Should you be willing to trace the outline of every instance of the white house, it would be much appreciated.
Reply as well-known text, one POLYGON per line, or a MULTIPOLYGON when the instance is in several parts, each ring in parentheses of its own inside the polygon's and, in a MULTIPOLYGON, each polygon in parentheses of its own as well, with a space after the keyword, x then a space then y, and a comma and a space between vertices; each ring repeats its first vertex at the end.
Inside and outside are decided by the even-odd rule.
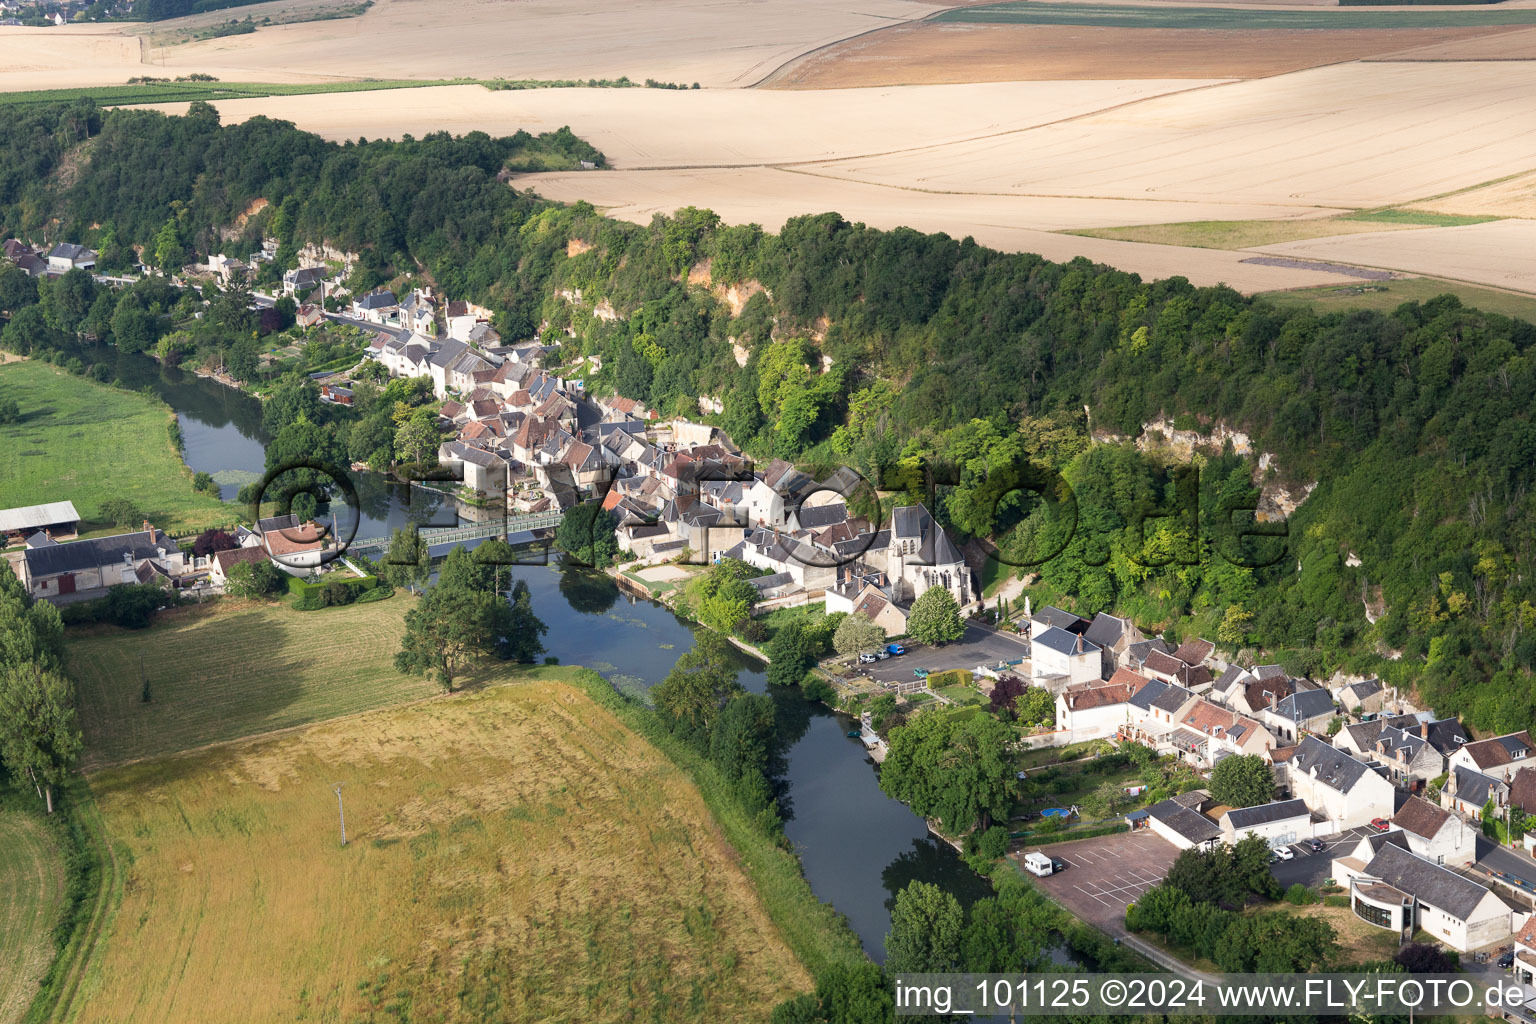
POLYGON ((1179 849, 1199 848, 1208 849, 1222 838, 1222 828, 1202 812, 1210 800, 1209 794, 1202 790, 1195 790, 1169 798, 1147 808, 1150 828, 1155 833, 1179 849))
MULTIPOLYGON (((1135 688, 1128 679, 1123 679, 1118 672, 1110 682, 1085 683, 1068 686, 1056 695, 1056 727, 1063 735, 1062 743, 1072 743, 1115 736, 1120 727, 1130 720, 1132 708, 1129 702, 1135 688)), ((1123 669, 1129 677, 1135 675, 1123 669)))
POLYGON ((1454 866, 1470 864, 1476 857, 1476 832, 1463 818, 1418 797, 1410 797, 1392 819, 1392 824, 1403 830, 1408 841, 1410 851, 1435 864, 1454 866))
POLYGON ((1406 941, 1419 928, 1441 942, 1464 953, 1502 940, 1510 936, 1515 918, 1509 905, 1488 889, 1462 875, 1435 864, 1394 843, 1384 843, 1363 868, 1355 857, 1334 860, 1334 879, 1349 885, 1352 911, 1365 922, 1395 932, 1406 941))
POLYGON ((1031 673, 1034 684, 1058 693, 1067 686, 1100 681, 1102 677, 1102 656, 1100 647, 1080 634, 1075 634, 1056 627, 1050 627, 1031 638, 1031 673))
POLYGON ((1335 832, 1367 824, 1374 819, 1390 817, 1395 809, 1394 786, 1363 762, 1313 736, 1305 736, 1284 764, 1283 777, 1293 796, 1303 799, 1311 810, 1329 820, 1335 832))
POLYGON ((1272 847, 1282 847, 1313 835, 1310 811, 1303 800, 1294 798, 1245 808, 1233 808, 1223 813, 1218 819, 1224 840, 1232 845, 1251 834, 1264 838, 1272 847))
POLYGON ((1449 766, 1468 768, 1507 781, 1531 756, 1533 747, 1531 737, 1527 731, 1515 733, 1466 744, 1449 757, 1449 766))
POLYGON ((59 243, 50 250, 47 257, 47 269, 50 274, 62 274, 74 269, 93 270, 96 262, 96 253, 85 246, 69 243, 59 243))

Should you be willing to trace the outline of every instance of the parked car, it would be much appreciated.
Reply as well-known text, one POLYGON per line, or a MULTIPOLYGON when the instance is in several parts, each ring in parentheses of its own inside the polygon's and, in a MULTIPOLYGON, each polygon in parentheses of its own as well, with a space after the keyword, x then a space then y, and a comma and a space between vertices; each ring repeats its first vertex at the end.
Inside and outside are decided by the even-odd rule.
POLYGON ((1386 819, 1380 818, 1375 818, 1370 822, 1370 826, 1379 832, 1386 832, 1390 830, 1390 824, 1386 819))
POLYGON ((1322 852, 1324 849, 1324 844, 1320 839, 1314 838, 1309 842, 1310 849, 1314 852, 1322 852))
POLYGON ((893 655, 902 655, 906 653, 904 646, 898 643, 890 643, 885 649, 888 654, 893 655))
POLYGON ((1051 862, 1053 873, 1064 870, 1067 866, 1066 862, 1058 858, 1051 858, 1051 862))
POLYGON ((864 664, 871 664, 877 661, 876 655, 867 652, 859 654, 858 659, 859 663, 864 664))
POLYGON ((1275 856, 1280 860, 1288 861, 1294 859, 1295 854, 1288 845, 1274 849, 1275 856))
POLYGON ((1513 951, 1503 953, 1498 962, 1498 966, 1506 970, 1511 969, 1514 963, 1515 956, 1513 951))
POLYGON ((876 659, 881 660, 886 660, 891 656, 889 652, 884 650, 880 650, 875 652, 876 659))

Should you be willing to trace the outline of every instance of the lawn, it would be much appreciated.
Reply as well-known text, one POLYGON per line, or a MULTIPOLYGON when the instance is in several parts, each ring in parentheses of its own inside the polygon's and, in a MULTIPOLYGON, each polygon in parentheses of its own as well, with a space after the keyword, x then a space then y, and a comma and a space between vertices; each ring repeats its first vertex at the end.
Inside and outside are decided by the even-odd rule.
POLYGON ((575 685, 544 678, 347 718, 276 737, 102 771, 90 779, 104 818, 131 865, 121 903, 96 958, 76 1020, 82 1023, 135 1020, 172 1024, 218 1021, 484 1021, 495 1020, 762 1021, 777 1001, 812 987, 688 775, 575 685), (338 843, 336 784, 343 785, 348 845, 338 843))
MULTIPOLYGON (((1411 219, 1384 219, 1366 220, 1347 217, 1300 220, 1203 221, 1071 230, 1067 234, 1155 244, 1234 250, 1335 235, 1408 229, 1423 226, 1422 222, 1411 219)), ((1468 222, 1477 222, 1481 218, 1469 218, 1468 222)))
POLYGON ((230 522, 238 510, 192 489, 192 476, 172 443, 168 428, 175 414, 156 398, 92 382, 40 361, 31 359, 0 364, 0 397, 17 401, 22 422, 0 426, 0 448, 7 456, 0 460, 0 509, 69 499, 85 519, 82 530, 108 525, 97 520, 102 502, 119 496, 133 501, 157 527, 177 533, 230 522))
POLYGON ((819 619, 825 616, 825 602, 816 602, 810 604, 777 608, 757 617, 767 630, 770 638, 790 622, 797 621, 803 625, 819 619))
POLYGON ((400 594, 383 601, 300 613, 284 605, 236 604, 190 607, 164 615, 161 622, 142 632, 107 626, 68 630, 66 644, 70 672, 77 681, 86 768, 159 755, 431 696, 439 688, 422 678, 398 674, 393 665, 410 596, 400 594), (150 683, 151 702, 143 703, 141 671, 150 683))
POLYGON ((1464 305, 1536 323, 1536 296, 1508 292, 1429 278, 1406 278, 1353 286, 1326 286, 1288 291, 1263 293, 1262 297, 1279 305, 1306 305, 1322 313, 1362 308, 1389 312, 1408 301, 1424 302, 1443 294, 1456 295, 1464 305))
POLYGON ((1301 917, 1310 917, 1323 919, 1334 928, 1340 949, 1338 961, 1340 965, 1348 966, 1392 960, 1398 950, 1398 941, 1395 933, 1369 924, 1357 917, 1349 907, 1330 907, 1319 904, 1299 907, 1283 902, 1275 905, 1264 905, 1261 909, 1279 911, 1301 917))
POLYGON ((37 992, 37 984, 46 971, 54 953, 52 933, 63 900, 64 868, 58 844, 38 815, 23 809, 17 803, 0 800, 0 964, 7 965, 0 972, 0 1024, 14 1024, 22 1019, 37 992))

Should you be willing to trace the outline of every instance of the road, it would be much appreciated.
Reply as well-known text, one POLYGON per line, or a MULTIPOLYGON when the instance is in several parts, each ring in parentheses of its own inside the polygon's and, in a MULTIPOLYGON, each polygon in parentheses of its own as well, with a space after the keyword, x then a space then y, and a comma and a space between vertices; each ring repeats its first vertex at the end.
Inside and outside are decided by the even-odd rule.
POLYGON ((972 669, 979 665, 995 665, 999 662, 1029 657, 1029 644, 1024 638, 998 632, 976 624, 967 624, 965 633, 960 640, 938 647, 906 643, 907 654, 868 665, 858 666, 870 677, 880 682, 909 681, 914 680, 913 669, 922 667, 934 672, 955 668, 972 669))

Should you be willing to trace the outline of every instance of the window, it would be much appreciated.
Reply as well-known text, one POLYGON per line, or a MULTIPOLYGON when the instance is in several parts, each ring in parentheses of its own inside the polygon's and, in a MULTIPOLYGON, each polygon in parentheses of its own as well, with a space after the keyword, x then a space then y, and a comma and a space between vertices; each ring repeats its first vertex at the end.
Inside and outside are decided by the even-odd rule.
POLYGON ((1357 897, 1354 903, 1354 911, 1357 916, 1371 924, 1384 928, 1394 928, 1391 910, 1370 905, 1364 902, 1357 897))

